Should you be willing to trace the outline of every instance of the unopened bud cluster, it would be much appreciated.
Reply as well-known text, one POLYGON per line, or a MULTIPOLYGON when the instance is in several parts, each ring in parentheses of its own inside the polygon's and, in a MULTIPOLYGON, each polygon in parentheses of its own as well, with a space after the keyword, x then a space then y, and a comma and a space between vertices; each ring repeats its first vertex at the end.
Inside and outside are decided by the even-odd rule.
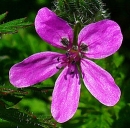
POLYGON ((82 26, 84 26, 90 23, 95 22, 100 20, 105 19, 109 17, 109 13, 108 15, 107 13, 104 9, 104 5, 101 0, 55 0, 54 3, 55 6, 54 11, 57 15, 67 21, 73 26, 76 22, 77 21, 79 21, 80 22, 82 26))

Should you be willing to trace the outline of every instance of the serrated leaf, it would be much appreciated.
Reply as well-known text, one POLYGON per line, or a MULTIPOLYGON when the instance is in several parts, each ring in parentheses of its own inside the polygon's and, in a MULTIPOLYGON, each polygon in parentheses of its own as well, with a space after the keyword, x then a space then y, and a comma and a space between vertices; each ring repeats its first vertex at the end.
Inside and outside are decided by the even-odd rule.
POLYGON ((12 122, 17 125, 20 127, 18 128, 24 128, 22 127, 29 128, 51 128, 51 123, 50 125, 43 122, 42 123, 42 124, 39 122, 37 118, 33 115, 29 115, 25 113, 21 112, 20 113, 17 109, 9 108, 11 109, 6 109, 0 106, 0 118, 4 120, 6 120, 12 122))
POLYGON ((33 124, 36 123, 38 128, 43 128, 38 125, 38 121, 29 117, 27 117, 29 116, 23 113, 18 111, 19 110, 13 109, 5 109, 1 107, 0 108, 0 112, 1 110, 0 114, 0 118, 1 118, 8 121, 14 122, 16 124, 20 125, 21 127, 21 125, 26 127, 29 126, 33 128, 37 127, 33 124))
POLYGON ((23 96, 25 96, 26 92, 22 90, 9 88, 6 87, 5 89, 4 86, 0 86, 0 101, 2 102, 3 106, 9 108, 7 107, 11 107, 18 103, 20 101, 21 101, 23 96))
POLYGON ((8 12, 6 12, 0 15, 0 22, 3 21, 6 16, 8 12))
POLYGON ((14 87, 14 86, 7 84, 9 85, 0 85, 0 95, 8 95, 21 96, 25 96, 25 95, 29 93, 26 91, 23 90, 25 89, 20 89, 14 87))
POLYGON ((27 22, 26 19, 27 18, 21 18, 19 19, 18 19, 11 21, 5 23, 0 25, 0 34, 12 34, 17 32, 18 30, 18 29, 27 27, 32 25, 32 23, 31 22, 27 22))
POLYGON ((18 103, 20 101, 21 101, 22 98, 12 95, 8 94, 9 95, 2 95, 0 99, 3 103, 3 105, 7 107, 11 107, 18 103))

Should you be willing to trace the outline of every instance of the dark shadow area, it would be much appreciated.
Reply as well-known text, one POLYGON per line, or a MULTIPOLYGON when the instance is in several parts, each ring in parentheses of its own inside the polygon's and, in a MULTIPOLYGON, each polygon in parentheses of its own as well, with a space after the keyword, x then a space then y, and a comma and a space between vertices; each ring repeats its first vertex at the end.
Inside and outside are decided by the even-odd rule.
POLYGON ((50 7, 52 4, 52 0, 49 0, 42 3, 44 4, 40 3, 42 4, 38 4, 37 0, 32 1, 34 0, 8 0, 10 1, 6 0, 1 0, 0 3, 0 14, 1 14, 7 11, 8 12, 8 16, 7 20, 11 20, 24 17, 29 16, 27 15, 31 12, 38 12, 36 11, 40 9, 38 8, 42 8, 44 6, 50 7))

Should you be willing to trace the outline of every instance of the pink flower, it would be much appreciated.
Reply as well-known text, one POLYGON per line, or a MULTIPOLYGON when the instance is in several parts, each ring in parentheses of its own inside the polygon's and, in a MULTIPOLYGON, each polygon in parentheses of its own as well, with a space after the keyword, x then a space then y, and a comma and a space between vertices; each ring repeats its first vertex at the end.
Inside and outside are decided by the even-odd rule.
POLYGON ((62 123, 68 120, 73 116, 77 109, 79 101, 80 93, 80 72, 82 77, 82 78, 86 87, 94 97, 98 100, 103 104, 107 106, 112 106, 116 104, 119 100, 121 93, 119 88, 114 81, 114 80, 110 74, 90 60, 88 59, 99 59, 107 57, 111 55, 117 51, 121 45, 123 37, 119 26, 116 22, 107 19, 94 23, 85 26, 79 33, 76 46, 74 40, 73 42, 74 34, 72 29, 67 22, 60 18, 53 12, 45 7, 40 9, 36 17, 35 22, 35 27, 37 32, 42 39, 52 45, 56 47, 67 51, 65 54, 54 52, 49 52, 51 51, 37 53, 25 59, 21 62, 11 67, 9 74, 10 81, 15 87, 20 88, 27 87, 43 81, 57 73, 61 69, 63 68, 63 70, 57 79, 55 83, 54 90, 53 89, 52 99, 51 112, 53 116, 56 121, 62 123))

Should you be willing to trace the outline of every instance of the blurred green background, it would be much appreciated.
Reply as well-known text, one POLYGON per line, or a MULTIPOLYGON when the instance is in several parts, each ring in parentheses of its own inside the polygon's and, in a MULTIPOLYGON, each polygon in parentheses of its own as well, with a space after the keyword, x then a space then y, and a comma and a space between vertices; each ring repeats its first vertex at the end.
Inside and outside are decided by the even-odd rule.
MULTIPOLYGON (((39 122, 44 123, 46 122, 49 126, 48 127, 70 128, 74 127, 75 128, 125 128, 130 126, 130 74, 129 76, 130 68, 130 20, 130 0, 103 0, 106 8, 110 14, 112 20, 116 21, 121 27, 124 38, 123 43, 119 51, 110 57, 100 60, 96 60, 95 62, 112 74, 116 82, 120 88, 122 92, 121 98, 119 102, 115 106, 111 107, 107 107, 98 102, 87 90, 82 84, 81 96, 78 110, 74 116, 71 120, 63 124, 59 124, 54 120, 52 119, 50 111, 51 99, 51 95, 55 81, 58 75, 58 74, 51 78, 31 88, 23 90, 16 90, 9 82, 8 76, 8 72, 11 66, 16 63, 21 61, 28 56, 38 52, 50 50, 55 51, 56 49, 45 43, 40 38, 35 31, 34 26, 31 26, 25 29, 20 29, 18 33, 14 34, 9 34, 3 35, 0 39, 0 106, 4 105, 3 106, 7 108, 19 109, 19 111, 25 113, 33 118, 37 117, 39 122), (47 87, 44 90, 43 87, 47 87)), ((27 21, 33 22, 38 10, 44 6, 51 8, 53 5, 53 0, 0 0, 0 15, 8 10, 8 14, 4 22, 6 22, 23 17, 27 17, 27 21)), ((18 125, 18 128, 27 123, 26 121, 22 123, 19 120, 24 118, 24 116, 19 116, 18 113, 11 115, 11 111, 2 112, 4 109, 0 107, 0 128, 16 128, 18 125), (6 115, 7 112, 9 114, 7 119, 6 115), (16 120, 15 115, 17 118, 16 120)), ((29 124, 28 128, 31 126, 29 124)))

